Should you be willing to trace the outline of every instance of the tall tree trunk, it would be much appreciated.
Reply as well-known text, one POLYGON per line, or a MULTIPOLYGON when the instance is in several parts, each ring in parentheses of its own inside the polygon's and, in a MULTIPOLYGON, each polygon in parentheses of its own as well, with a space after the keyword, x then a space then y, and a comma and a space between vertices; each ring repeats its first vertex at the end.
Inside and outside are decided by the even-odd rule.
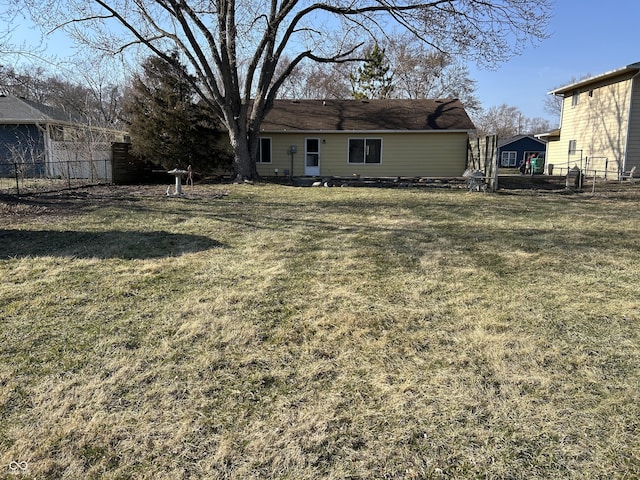
POLYGON ((251 140, 252 135, 248 135, 241 130, 232 129, 229 131, 230 141, 234 154, 234 181, 239 183, 245 180, 250 180, 256 178, 255 158, 257 153, 257 149, 253 147, 256 142, 251 140))

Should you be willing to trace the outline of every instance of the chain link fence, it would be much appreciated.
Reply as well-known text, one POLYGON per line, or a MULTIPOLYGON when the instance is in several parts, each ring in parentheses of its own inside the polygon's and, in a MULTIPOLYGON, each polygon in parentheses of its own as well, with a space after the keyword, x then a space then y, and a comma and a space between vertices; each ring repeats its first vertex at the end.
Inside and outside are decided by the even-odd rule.
POLYGON ((15 196, 74 188, 83 186, 112 183, 113 179, 112 164, 111 157, 95 160, 62 160, 45 163, 32 163, 13 161, 0 161, 0 194, 5 195, 15 195, 15 196))

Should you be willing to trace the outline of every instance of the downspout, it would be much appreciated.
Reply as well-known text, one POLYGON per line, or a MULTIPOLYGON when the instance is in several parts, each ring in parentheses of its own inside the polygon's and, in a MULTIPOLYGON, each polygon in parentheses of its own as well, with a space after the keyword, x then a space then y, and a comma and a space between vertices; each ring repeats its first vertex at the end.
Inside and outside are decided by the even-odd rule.
MULTIPOLYGON (((640 69, 631 79, 631 87, 629 108, 629 112, 627 122, 627 129, 625 141, 625 150, 623 159, 622 172, 623 173, 627 171, 627 158, 631 128, 631 116, 633 111, 633 107, 634 91, 637 87, 636 82, 640 77, 640 69)), ((620 177, 620 171, 619 174, 620 177)))

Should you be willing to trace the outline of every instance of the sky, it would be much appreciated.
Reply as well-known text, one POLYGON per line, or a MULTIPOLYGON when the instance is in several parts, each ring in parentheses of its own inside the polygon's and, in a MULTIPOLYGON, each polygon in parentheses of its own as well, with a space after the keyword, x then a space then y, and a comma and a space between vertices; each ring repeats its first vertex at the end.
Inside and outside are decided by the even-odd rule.
MULTIPOLYGON (((550 90, 572 83, 572 79, 604 73, 640 61, 640 0, 552 0, 554 13, 548 28, 549 38, 527 49, 520 55, 500 65, 493 72, 469 64, 471 76, 477 83, 477 95, 484 109, 503 104, 518 107, 525 116, 530 118, 539 117, 546 118, 554 125, 560 121, 544 111, 545 98, 550 90)), ((25 21, 14 32, 17 38, 33 37, 34 32, 25 21)), ((48 48, 58 51, 66 42, 62 35, 47 40, 48 48)))
POLYGON ((484 109, 503 104, 518 107, 527 118, 539 117, 549 119, 554 126, 560 121, 544 111, 545 98, 552 89, 572 83, 572 79, 601 74, 640 61, 640 0, 555 0, 554 11, 548 30, 550 37, 534 47, 530 47, 519 56, 497 67, 495 71, 480 70, 472 66, 470 70, 471 75, 477 82, 477 95, 484 109))

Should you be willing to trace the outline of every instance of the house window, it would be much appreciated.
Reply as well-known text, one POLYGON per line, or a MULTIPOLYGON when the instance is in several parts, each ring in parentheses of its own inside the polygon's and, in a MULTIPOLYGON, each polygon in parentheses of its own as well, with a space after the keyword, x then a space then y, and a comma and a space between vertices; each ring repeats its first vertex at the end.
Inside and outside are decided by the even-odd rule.
POLYGON ((271 163, 271 157, 272 159, 271 150, 271 138, 260 138, 260 142, 259 153, 257 163, 271 163))
POLYGON ((569 143, 569 154, 574 154, 577 149, 577 141, 575 140, 570 140, 569 143))
POLYGON ((574 91, 572 95, 572 98, 571 103, 572 107, 578 105, 580 100, 580 92, 576 91, 574 91))
POLYGON ((349 139, 349 150, 348 163, 353 164, 380 164, 381 160, 382 139, 358 138, 353 139, 349 139))
POLYGON ((501 152, 501 166, 504 167, 512 167, 516 166, 517 155, 517 151, 505 151, 501 152))

